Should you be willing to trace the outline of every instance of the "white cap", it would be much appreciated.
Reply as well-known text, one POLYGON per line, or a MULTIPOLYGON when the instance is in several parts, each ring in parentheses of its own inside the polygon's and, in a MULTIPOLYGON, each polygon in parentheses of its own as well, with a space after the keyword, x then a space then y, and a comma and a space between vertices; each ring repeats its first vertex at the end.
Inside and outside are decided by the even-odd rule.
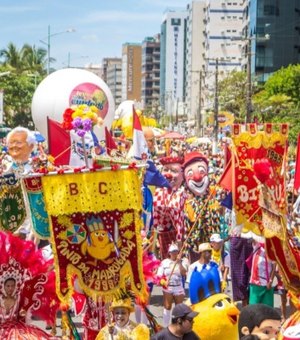
POLYGON ((214 233, 216 234, 212 234, 210 238, 210 242, 214 242, 218 243, 223 241, 221 237, 220 238, 220 234, 214 233))
POLYGON ((175 244, 171 244, 168 249, 169 254, 170 252, 179 251, 179 249, 177 245, 175 244))

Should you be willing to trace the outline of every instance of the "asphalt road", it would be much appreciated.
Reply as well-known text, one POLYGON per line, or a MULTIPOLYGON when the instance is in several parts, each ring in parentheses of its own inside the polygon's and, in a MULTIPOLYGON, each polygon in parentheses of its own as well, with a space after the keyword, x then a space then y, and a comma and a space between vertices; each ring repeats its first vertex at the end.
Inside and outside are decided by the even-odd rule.
MULTIPOLYGON (((152 293, 150 303, 150 310, 156 317, 158 323, 162 325, 162 315, 163 311, 162 302, 162 292, 160 287, 155 286, 152 293)), ((73 320, 83 340, 83 330, 82 326, 81 317, 74 317, 73 320)), ((56 336, 61 336, 61 319, 59 316, 57 319, 57 326, 56 330, 57 332, 56 336)), ((280 306, 281 300, 279 295, 275 293, 275 307, 280 311, 280 306)), ((45 323, 41 321, 33 321, 33 323, 44 330, 45 330, 45 323)), ((226 292, 231 297, 231 286, 229 285, 226 292)), ((241 310, 241 304, 237 302, 237 307, 241 310)), ((131 317, 134 322, 135 320, 134 313, 132 313, 131 317)), ((288 305, 287 310, 289 316, 290 310, 288 305)))

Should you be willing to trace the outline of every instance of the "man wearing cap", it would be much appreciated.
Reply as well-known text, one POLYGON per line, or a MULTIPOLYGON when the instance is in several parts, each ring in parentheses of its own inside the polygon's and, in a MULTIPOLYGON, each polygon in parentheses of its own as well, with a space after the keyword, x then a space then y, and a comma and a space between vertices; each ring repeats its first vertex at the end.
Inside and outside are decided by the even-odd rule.
MULTIPOLYGON (((187 278, 186 282, 190 283, 190 279, 193 272, 196 270, 199 272, 205 267, 208 271, 212 266, 217 265, 214 261, 211 260, 212 252, 212 248, 210 244, 211 243, 203 243, 199 245, 198 249, 199 259, 191 264, 188 271, 187 278)), ((220 271, 219 269, 220 277, 220 281, 222 281, 222 276, 220 271)))
POLYGON ((222 274, 222 288, 223 292, 225 290, 230 268, 230 257, 229 253, 225 251, 224 247, 224 243, 221 237, 220 238, 220 234, 215 233, 213 234, 212 234, 210 238, 210 242, 212 249, 212 260, 217 263, 219 267, 222 274))
POLYGON ((176 305, 173 309, 171 319, 171 324, 166 328, 162 330, 153 336, 152 335, 151 340, 176 340, 180 339, 185 340, 198 340, 200 339, 196 333, 192 329, 193 324, 193 320, 199 313, 192 311, 192 309, 185 304, 181 303, 176 305))
POLYGON ((168 246, 173 242, 181 242, 184 234, 184 206, 186 198, 186 194, 184 189, 182 186, 183 178, 181 166, 183 161, 183 159, 179 157, 164 157, 159 161, 163 166, 162 173, 169 182, 170 188, 156 188, 153 201, 153 227, 157 230, 161 259, 166 258, 168 253, 168 246))
MULTIPOLYGON (((209 236, 213 233, 219 231, 218 214, 216 209, 212 208, 215 203, 212 197, 209 196, 209 187, 210 181, 208 176, 209 168, 207 158, 199 152, 194 151, 186 154, 182 165, 184 178, 187 188, 190 193, 189 198, 186 202, 185 206, 186 218, 186 223, 188 228, 193 227, 193 231, 190 236, 188 242, 191 249, 196 248, 199 243, 205 242, 209 242, 209 236)), ((193 257, 192 261, 196 259, 193 257)))

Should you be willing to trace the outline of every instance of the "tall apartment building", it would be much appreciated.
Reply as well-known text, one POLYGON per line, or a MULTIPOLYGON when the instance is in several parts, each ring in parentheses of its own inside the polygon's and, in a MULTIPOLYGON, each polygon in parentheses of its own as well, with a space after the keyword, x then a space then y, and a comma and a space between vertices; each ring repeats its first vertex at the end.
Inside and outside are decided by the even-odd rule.
POLYGON ((141 44, 135 43, 125 43, 122 47, 122 101, 129 100, 134 100, 140 102, 141 100, 141 62, 142 64, 141 51, 142 51, 141 44))
POLYGON ((207 109, 211 109, 213 105, 211 100, 215 87, 215 74, 218 66, 218 75, 220 80, 223 77, 229 72, 233 70, 242 70, 242 55, 244 42, 241 40, 243 36, 243 13, 245 5, 244 0, 206 0, 205 19, 204 18, 205 28, 205 50, 203 56, 206 61, 204 70, 205 74, 205 106, 207 109))
POLYGON ((116 107, 121 103, 122 99, 122 59, 120 58, 104 58, 102 61, 102 78, 108 86, 110 89, 114 98, 116 107))
POLYGON ((185 31, 187 15, 186 9, 176 10, 168 9, 164 14, 161 26, 161 40, 160 63, 160 99, 161 105, 169 116, 174 117, 179 105, 183 103, 184 99, 184 87, 185 57, 185 31))
POLYGON ((159 105, 160 93, 160 36, 159 34, 153 37, 146 37, 142 43, 142 97, 142 101, 144 108, 152 108, 159 105))
MULTIPOLYGON (((255 74, 257 81, 266 81, 271 74, 276 71, 291 64, 296 64, 300 62, 300 0, 279 1, 263 0, 253 0, 249 1, 245 1, 246 6, 245 11, 245 23, 244 36, 247 42, 251 41, 251 73, 255 74)), ((245 50, 247 51, 247 45, 245 50)))
POLYGON ((201 87, 204 79, 204 74, 202 70, 205 63, 203 52, 204 52, 204 35, 203 31, 205 30, 204 20, 205 12, 205 0, 201 0, 199 1, 193 1, 187 5, 187 13, 188 11, 186 30, 185 75, 185 99, 184 114, 188 121, 194 121, 194 125, 197 120, 201 120, 200 110, 203 106, 202 99, 203 95, 201 95, 202 91, 201 87))

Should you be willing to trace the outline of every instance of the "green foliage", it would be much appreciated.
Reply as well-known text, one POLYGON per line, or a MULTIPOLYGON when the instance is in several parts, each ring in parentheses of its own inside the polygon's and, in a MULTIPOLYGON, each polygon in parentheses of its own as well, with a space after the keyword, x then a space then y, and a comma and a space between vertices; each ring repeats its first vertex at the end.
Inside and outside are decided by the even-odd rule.
POLYGON ((282 68, 276 72, 269 78, 265 84, 265 88, 266 94, 270 97, 274 95, 283 94, 291 98, 294 103, 299 103, 300 99, 300 65, 289 65, 288 67, 282 68))
POLYGON ((233 71, 228 74, 228 76, 219 82, 219 106, 221 111, 228 111, 234 114, 236 122, 240 122, 244 121, 246 110, 246 104, 247 82, 247 76, 245 72, 237 71, 233 71))
POLYGON ((254 115, 258 118, 260 122, 289 123, 290 130, 289 131, 289 141, 291 145, 295 145, 297 141, 297 137, 300 132, 299 112, 300 98, 300 65, 289 65, 288 67, 282 68, 273 74, 266 82, 263 89, 255 95, 253 97, 254 115))
POLYGON ((19 51, 14 44, 10 43, 6 49, 0 50, 0 87, 4 92, 4 118, 5 124, 9 127, 22 126, 32 128, 33 124, 31 116, 31 104, 33 95, 36 88, 39 83, 46 75, 46 50, 41 48, 36 49, 35 46, 31 46, 26 43, 19 51), (1 75, 2 72, 9 72, 9 74, 1 75))

